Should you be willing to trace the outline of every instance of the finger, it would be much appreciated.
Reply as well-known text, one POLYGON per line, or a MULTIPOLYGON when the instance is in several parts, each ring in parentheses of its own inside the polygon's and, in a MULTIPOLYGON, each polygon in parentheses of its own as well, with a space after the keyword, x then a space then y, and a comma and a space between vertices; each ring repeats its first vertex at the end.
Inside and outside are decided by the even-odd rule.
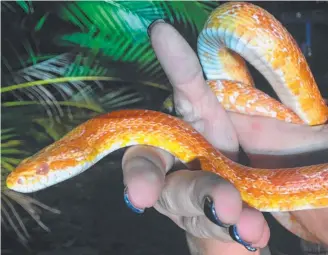
POLYGON ((180 170, 167 175, 164 187, 158 201, 155 205, 155 208, 160 210, 166 214, 171 214, 185 217, 204 215, 204 206, 209 207, 213 205, 217 216, 224 224, 233 224, 237 222, 242 208, 242 201, 239 193, 233 186, 233 185, 222 179, 219 176, 209 172, 201 171, 180 170), (207 201, 206 198, 210 198, 207 201))
POLYGON ((242 238, 244 242, 249 243, 254 247, 258 248, 262 248, 266 246, 269 240, 270 235, 269 234, 269 229, 266 221, 262 213, 257 210, 248 207, 244 207, 240 216, 239 220, 236 225, 236 228, 238 232, 238 235, 242 238))
POLYGON ((249 157, 253 167, 292 167, 315 163, 321 163, 328 150, 328 125, 316 126, 312 127, 305 125, 297 125, 270 118, 250 116, 234 113, 229 113, 230 117, 234 124, 240 144, 249 157), (298 156, 302 153, 302 157, 298 156))
POLYGON ((254 241, 253 247, 263 248, 267 246, 269 242, 270 238, 270 231, 269 227, 267 223, 265 223, 264 226, 262 234, 259 240, 258 238, 258 241, 254 241))
POLYGON ((233 225, 228 228, 224 228, 215 224, 211 221, 205 216, 199 216, 187 217, 181 216, 179 217, 173 216, 175 219, 175 223, 183 229, 190 233, 196 237, 203 238, 212 238, 217 240, 226 241, 231 241, 233 240, 245 246, 248 246, 252 248, 264 248, 268 243, 270 237, 270 233, 269 228, 262 214, 258 212, 254 211, 248 211, 247 209, 243 209, 241 213, 237 224, 233 225))
POLYGON ((267 224, 262 215, 255 212, 249 212, 246 210, 242 210, 238 223, 229 228, 223 228, 217 225, 212 223, 206 216, 180 217, 175 219, 176 224, 188 232, 197 237, 202 238, 213 238, 218 240, 227 241, 237 241, 235 235, 230 233, 232 228, 235 228, 235 231, 237 231, 237 236, 243 241, 240 241, 255 248, 261 248, 265 247, 268 243, 270 236, 269 228, 267 224))
POLYGON ((150 29, 150 34, 152 45, 159 61, 168 77, 173 87, 175 107, 177 112, 182 115, 184 120, 190 123, 197 130, 205 136, 212 144, 230 157, 236 158, 239 147, 238 140, 231 122, 227 114, 220 104, 211 90, 206 84, 203 75, 201 66, 195 53, 189 45, 179 33, 171 25, 161 22, 157 22, 152 25, 150 29))
POLYGON ((328 245, 328 208, 321 208, 323 209, 298 211, 292 212, 292 214, 302 227, 309 232, 309 234, 313 236, 318 240, 315 241, 326 245, 328 245))
POLYGON ((203 254, 204 252, 207 254, 246 254, 269 255, 271 254, 269 249, 268 246, 267 246, 263 248, 259 251, 255 253, 250 253, 243 247, 238 244, 230 242, 226 242, 218 241, 217 239, 209 238, 198 238, 193 236, 188 233, 187 232, 186 237, 191 254, 203 254))
POLYGON ((244 145, 246 149, 252 150, 270 151, 268 150, 280 151, 284 148, 284 152, 301 148, 306 151, 314 147, 314 149, 324 149, 328 148, 328 125, 315 126, 313 127, 305 125, 297 125, 289 123, 272 118, 260 117, 234 113, 229 113, 232 120, 238 133, 240 141, 244 145))
POLYGON ((236 236, 241 238, 244 243, 252 243, 256 244, 258 248, 265 246, 270 238, 265 226, 267 224, 262 214, 258 211, 254 209, 242 206, 242 201, 239 192, 229 183, 212 173, 201 171, 192 171, 182 170, 168 175, 161 195, 158 201, 154 206, 156 210, 172 219, 176 224, 190 233, 195 236, 203 238, 214 238, 222 240, 233 240, 229 237, 228 226, 233 224, 235 229, 234 239, 236 242, 236 236), (208 203, 206 198, 211 198, 209 203, 208 203))
MULTIPOLYGON (((179 32, 170 25, 161 20, 155 22, 150 26, 149 30, 151 43, 157 57, 163 69, 167 75, 173 87, 184 90, 187 93, 193 96, 193 92, 189 92, 183 86, 183 84, 188 84, 194 80, 197 76, 201 77, 202 70, 198 59, 195 53, 183 37, 179 33, 179 32)), ((192 84, 191 90, 197 92, 203 91, 206 88, 204 79, 200 79, 201 84, 196 85, 192 84)))
POLYGON ((164 183, 166 173, 172 166, 174 162, 174 157, 168 153, 160 149, 149 146, 133 146, 126 151, 123 158, 122 163, 124 183, 126 187, 125 194, 126 201, 132 210, 139 209, 141 213, 144 208, 152 207, 157 200, 162 190, 164 183))

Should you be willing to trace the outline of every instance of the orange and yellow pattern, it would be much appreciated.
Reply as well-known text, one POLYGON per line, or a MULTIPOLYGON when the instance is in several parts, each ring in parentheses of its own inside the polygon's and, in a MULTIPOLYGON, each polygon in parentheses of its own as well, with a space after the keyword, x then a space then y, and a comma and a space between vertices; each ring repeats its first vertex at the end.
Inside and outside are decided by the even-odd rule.
MULTIPOLYGON (((20 192, 34 192, 71 178, 83 172, 111 152, 127 146, 140 144, 154 146, 164 149, 186 163, 198 159, 203 170, 214 172, 230 182, 239 190, 244 202, 261 211, 279 212, 321 208, 328 207, 328 163, 303 167, 283 169, 255 169, 238 164, 225 157, 188 124, 177 118, 158 112, 143 110, 121 110, 96 117, 82 124, 62 138, 21 163, 8 177, 6 181, 8 188, 20 192)), ((253 115, 260 115, 298 124, 317 125, 324 124, 328 118, 328 109, 321 95, 304 56, 291 36, 281 24, 270 14, 264 10, 249 3, 230 2, 220 6, 212 13, 199 37, 198 44, 198 52, 208 83, 220 102, 227 110, 253 115), (256 67, 273 87, 282 103, 271 98, 255 88, 244 59, 256 67)))

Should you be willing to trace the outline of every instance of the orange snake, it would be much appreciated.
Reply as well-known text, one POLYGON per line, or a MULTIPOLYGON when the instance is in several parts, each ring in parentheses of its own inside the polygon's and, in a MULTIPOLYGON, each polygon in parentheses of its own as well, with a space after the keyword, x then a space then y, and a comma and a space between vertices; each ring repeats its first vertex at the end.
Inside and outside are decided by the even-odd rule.
MULTIPOLYGON (((71 178, 83 172, 108 154, 122 147, 140 144, 155 146, 168 151, 183 162, 188 162, 198 159, 203 170, 211 171, 230 181, 240 192, 244 202, 261 211, 278 212, 320 208, 328 207, 328 163, 303 167, 283 169, 255 169, 238 164, 225 157, 188 124, 177 118, 158 112, 147 110, 120 110, 96 117, 78 126, 61 139, 21 162, 18 167, 7 177, 7 187, 18 192, 34 192, 71 178)), ((227 110, 247 114, 267 116, 294 123, 313 125, 325 124, 328 117, 328 110, 316 84, 305 58, 291 36, 273 16, 264 10, 249 3, 230 2, 220 6, 212 12, 198 39, 198 54, 209 84, 218 99, 227 110), (284 105, 256 89, 246 66, 244 59, 256 67, 270 83, 284 105)))

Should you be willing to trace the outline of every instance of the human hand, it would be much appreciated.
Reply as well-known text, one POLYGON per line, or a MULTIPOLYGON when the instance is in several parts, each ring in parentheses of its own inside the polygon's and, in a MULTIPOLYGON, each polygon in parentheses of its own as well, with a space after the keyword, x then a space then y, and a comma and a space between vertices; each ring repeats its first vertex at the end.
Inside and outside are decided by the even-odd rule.
MULTIPOLYGON (((327 153, 328 147, 328 126, 314 127, 290 124, 268 118, 250 116, 233 113, 226 113, 204 81, 200 65, 194 52, 179 34, 168 24, 158 23, 153 25, 151 35, 152 43, 157 56, 169 78, 173 87, 176 108, 186 122, 188 122, 201 133, 217 148, 233 160, 238 160, 239 144, 249 157, 251 166, 271 168, 282 167, 291 167, 293 162, 302 165, 315 156, 327 153)), ((145 208, 154 206, 159 212, 167 216, 188 233, 192 237, 198 237, 197 244, 208 254, 221 251, 225 254, 229 253, 238 254, 249 253, 241 246, 231 241, 227 228, 223 227, 208 213, 209 203, 204 203, 205 197, 213 198, 216 214, 224 226, 235 224, 242 239, 253 246, 260 248, 265 247, 269 239, 270 234, 268 226, 262 214, 255 209, 246 207, 242 202, 239 194, 235 188, 230 184, 209 172, 181 170, 165 176, 167 172, 171 169, 174 163, 174 158, 169 154, 159 149, 143 146, 136 146, 129 149, 123 157, 124 184, 128 187, 127 194, 135 208, 145 208)), ((311 233, 305 237, 311 240, 327 243, 325 229, 320 221, 327 222, 327 210, 312 210, 292 213, 299 220, 302 229, 311 233), (316 226, 309 224, 315 218, 319 219, 316 226)), ((291 228, 281 221, 288 229, 295 233, 299 230, 291 228)))
MULTIPOLYGON (((239 193, 231 184, 212 173, 204 171, 194 171, 182 170, 174 172, 166 176, 167 172, 171 169, 174 163, 173 156, 162 150, 144 146, 136 146, 128 149, 123 158, 123 167, 124 183, 127 188, 125 193, 129 200, 128 205, 136 211, 142 212, 144 208, 153 207, 158 211, 171 219, 188 233, 190 238, 197 237, 198 245, 207 254, 222 252, 226 254, 245 254, 249 253, 244 247, 233 241, 228 232, 227 225, 235 225, 241 239, 255 247, 261 248, 266 246, 270 235, 268 226, 262 214, 258 211, 243 204, 239 193), (219 220, 210 212, 213 207, 219 220), (210 202, 206 197, 211 198, 214 203, 210 202)), ((173 87, 174 97, 176 109, 186 122, 190 123, 197 130, 218 149, 233 160, 237 160, 239 148, 238 138, 228 114, 221 106, 203 78, 202 69, 195 53, 177 31, 169 25, 164 23, 155 23, 151 29, 151 41, 156 54, 173 87)))
MULTIPOLYGON (((258 117, 251 117, 244 115, 230 113, 229 115, 234 124, 241 145, 246 152, 250 161, 251 167, 277 168, 294 167, 322 163, 328 162, 328 124, 314 127, 310 127, 305 125, 295 125, 268 118, 258 117)), ((288 213, 272 213, 273 216, 284 226, 293 233, 308 241, 328 245, 328 208, 322 209, 297 211, 288 213)))

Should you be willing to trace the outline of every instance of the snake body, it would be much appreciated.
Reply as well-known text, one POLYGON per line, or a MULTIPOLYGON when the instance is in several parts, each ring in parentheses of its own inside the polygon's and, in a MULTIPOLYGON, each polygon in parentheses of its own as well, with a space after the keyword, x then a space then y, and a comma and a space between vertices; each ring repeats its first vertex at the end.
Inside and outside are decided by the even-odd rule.
MULTIPOLYGON (((34 192, 71 178, 86 170, 108 154, 123 147, 140 144, 155 146, 168 151, 183 162, 198 160, 202 169, 213 172, 228 180, 239 190, 244 202, 260 211, 281 212, 328 207, 328 163, 302 167, 282 169, 260 169, 247 167, 232 161, 218 151, 188 124, 177 118, 163 113, 147 110, 121 110, 101 115, 89 120, 74 129, 62 138, 30 157, 22 161, 6 180, 8 188, 21 192, 34 192)), ((289 122, 308 125, 322 125, 328 120, 328 110, 304 56, 291 36, 281 24, 270 14, 261 8, 249 3, 230 2, 220 6, 212 12, 198 39, 198 54, 207 78, 207 82, 221 103, 227 110, 247 114, 267 116, 289 122), (255 88, 244 59, 256 67, 271 84, 284 105, 255 88)))
POLYGON ((209 17, 198 39, 198 54, 210 86, 215 92, 218 99, 227 110, 248 114, 267 116, 294 123, 304 123, 310 125, 317 125, 325 123, 328 118, 328 110, 305 58, 297 44, 285 28, 271 14, 259 7, 249 3, 229 2, 218 7, 209 17), (266 79, 271 85, 283 104, 273 99, 254 87, 254 83, 246 65, 244 59, 253 65, 266 79))

